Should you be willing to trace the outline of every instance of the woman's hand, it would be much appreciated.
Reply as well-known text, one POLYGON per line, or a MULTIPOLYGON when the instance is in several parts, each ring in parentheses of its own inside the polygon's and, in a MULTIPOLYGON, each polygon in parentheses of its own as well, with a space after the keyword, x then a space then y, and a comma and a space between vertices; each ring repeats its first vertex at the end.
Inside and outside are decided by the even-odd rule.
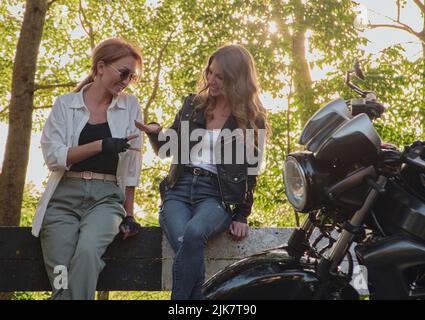
POLYGON ((69 148, 67 154, 67 166, 70 166, 74 164, 87 159, 102 152, 109 154, 116 154, 128 150, 126 149, 140 152, 142 150, 139 148, 131 147, 128 142, 138 137, 138 134, 134 134, 129 136, 125 138, 113 138, 111 137, 98 140, 82 145, 69 148))
POLYGON ((108 137, 103 139, 102 142, 102 152, 104 153, 117 154, 123 152, 125 152, 128 148, 128 150, 139 151, 140 153, 140 148, 137 148, 131 147, 128 141, 132 140, 138 137, 137 133, 136 135, 131 135, 125 138, 116 138, 108 137))
POLYGON ((229 231, 235 241, 240 241, 247 236, 249 231, 249 227, 248 224, 235 221, 232 221, 232 222, 230 226, 229 231))
POLYGON ((119 227, 120 230, 123 235, 123 240, 125 240, 129 237, 133 236, 137 234, 141 231, 142 228, 140 224, 135 220, 133 216, 126 216, 123 220, 119 227))
POLYGON ((135 126, 140 130, 148 134, 153 134, 151 133, 159 134, 159 133, 162 129, 162 127, 158 124, 154 123, 146 125, 142 123, 135 120, 135 126))

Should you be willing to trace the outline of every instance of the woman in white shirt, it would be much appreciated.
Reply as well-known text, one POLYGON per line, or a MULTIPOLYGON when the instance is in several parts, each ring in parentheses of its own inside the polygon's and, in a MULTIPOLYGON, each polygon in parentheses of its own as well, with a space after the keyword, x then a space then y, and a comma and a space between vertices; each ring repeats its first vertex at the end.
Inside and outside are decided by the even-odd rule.
POLYGON ((51 172, 45 191, 39 204, 33 223, 33 234, 40 237, 46 270, 53 289, 52 299, 94 299, 98 277, 105 264, 101 257, 120 229, 124 238, 136 234, 140 228, 133 215, 134 190, 139 183, 141 160, 140 148, 141 140, 133 121, 141 119, 140 107, 135 96, 121 92, 135 79, 141 70, 143 62, 140 54, 134 46, 120 39, 107 39, 99 44, 94 50, 90 75, 71 93, 59 96, 56 100, 43 130, 41 145, 46 164, 51 172))

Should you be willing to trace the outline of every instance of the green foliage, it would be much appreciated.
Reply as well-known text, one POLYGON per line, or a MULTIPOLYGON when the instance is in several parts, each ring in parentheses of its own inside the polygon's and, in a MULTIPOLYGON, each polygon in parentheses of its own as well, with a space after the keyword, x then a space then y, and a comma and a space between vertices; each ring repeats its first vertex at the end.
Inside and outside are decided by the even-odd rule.
POLYGON ((30 183, 25 185, 23 196, 23 201, 21 211, 21 217, 20 226, 25 227, 30 227, 32 224, 32 219, 38 202, 41 196, 41 194, 35 190, 35 186, 30 183))
MULTIPOLYGON (((109 300, 170 300, 171 292, 167 291, 135 291, 133 292, 129 291, 114 291, 109 293, 109 300)), ((14 292, 11 300, 48 300, 51 296, 51 292, 14 292)))
POLYGON ((115 292, 111 292, 109 298, 111 300, 170 300, 171 296, 171 292, 169 291, 143 291, 131 292, 117 291, 115 292))
POLYGON ((415 61, 410 61, 405 57, 403 48, 400 45, 387 49, 378 57, 369 62, 366 68, 366 73, 368 76, 366 79, 366 86, 370 86, 377 94, 379 98, 387 107, 386 112, 376 127, 384 141, 390 142, 400 147, 410 144, 416 140, 424 140, 425 91, 425 69, 424 58, 420 58, 415 61))
POLYGON ((284 188, 282 174, 283 162, 288 152, 288 148, 287 134, 288 124, 286 116, 286 112, 279 112, 270 115, 270 120, 273 130, 265 152, 266 157, 263 171, 257 180, 257 186, 255 194, 255 199, 252 217, 250 217, 250 224, 255 227, 266 226, 284 227, 285 226, 294 226, 295 222, 292 208, 288 202, 284 193, 284 188))
POLYGON ((14 292, 12 298, 12 300, 46 300, 50 298, 51 294, 51 292, 14 292))

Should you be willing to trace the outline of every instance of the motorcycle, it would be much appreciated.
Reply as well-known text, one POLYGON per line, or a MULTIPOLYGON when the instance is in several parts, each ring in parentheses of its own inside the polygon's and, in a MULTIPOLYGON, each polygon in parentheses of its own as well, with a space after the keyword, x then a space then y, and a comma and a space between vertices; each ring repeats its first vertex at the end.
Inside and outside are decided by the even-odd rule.
POLYGON ((306 217, 300 228, 294 229, 287 244, 250 256, 230 265, 207 280, 202 289, 206 299, 268 299, 327 299, 338 300, 362 298, 354 282, 354 254, 359 265, 367 271, 367 286, 369 299, 425 299, 425 143, 417 142, 401 151, 390 145, 382 142, 371 121, 380 117, 385 109, 376 100, 376 94, 371 91, 363 90, 352 82, 352 76, 365 80, 360 65, 356 62, 353 70, 347 71, 345 83, 361 97, 349 100, 337 99, 322 107, 309 119, 302 132, 299 143, 305 147, 304 151, 289 154, 285 160, 283 173, 286 196, 297 212, 306 213, 306 217), (328 245, 319 246, 324 240, 328 245))

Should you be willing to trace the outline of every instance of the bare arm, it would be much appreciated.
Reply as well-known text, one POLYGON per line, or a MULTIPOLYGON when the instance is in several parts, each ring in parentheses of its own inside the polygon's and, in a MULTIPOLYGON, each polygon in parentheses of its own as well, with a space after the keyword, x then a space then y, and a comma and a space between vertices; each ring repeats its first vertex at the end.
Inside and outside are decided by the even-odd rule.
POLYGON ((126 200, 125 198, 124 206, 127 216, 133 216, 134 214, 134 203, 135 187, 133 187, 127 186, 125 192, 126 200))
MULTIPOLYGON (((79 146, 73 147, 69 147, 67 155, 67 166, 74 164, 89 158, 101 152, 104 148, 103 144, 103 140, 97 140, 87 144, 79 146)), ((126 141, 129 141, 138 137, 138 134, 128 136, 126 141)), ((139 148, 128 147, 128 150, 132 150, 135 151, 140 152, 139 148)), ((108 139, 112 139, 112 140, 116 139, 121 140, 118 138, 105 138, 108 139)), ((116 152, 122 152, 113 150, 114 154, 116 152)))
POLYGON ((131 187, 127 186, 125 191, 126 199, 124 203, 124 207, 126 212, 126 216, 120 226, 120 230, 123 235, 123 240, 127 239, 127 238, 135 235, 140 232, 141 228, 140 224, 135 220, 134 215, 134 199, 135 187, 131 187))
POLYGON ((102 140, 97 140, 90 143, 83 145, 74 147, 70 147, 68 150, 67 157, 67 166, 69 166, 79 162, 87 159, 101 152, 102 150, 102 140))

